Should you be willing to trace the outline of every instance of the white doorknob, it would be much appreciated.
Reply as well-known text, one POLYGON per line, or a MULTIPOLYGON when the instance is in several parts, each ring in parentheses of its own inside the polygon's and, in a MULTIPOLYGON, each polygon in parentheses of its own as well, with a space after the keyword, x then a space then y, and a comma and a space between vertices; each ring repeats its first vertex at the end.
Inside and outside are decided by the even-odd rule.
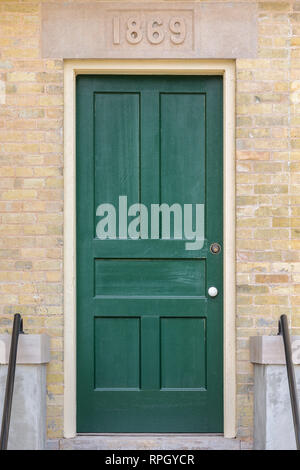
POLYGON ((216 297, 218 294, 218 289, 216 287, 212 286, 213 287, 209 287, 208 292, 209 296, 212 297, 216 297))

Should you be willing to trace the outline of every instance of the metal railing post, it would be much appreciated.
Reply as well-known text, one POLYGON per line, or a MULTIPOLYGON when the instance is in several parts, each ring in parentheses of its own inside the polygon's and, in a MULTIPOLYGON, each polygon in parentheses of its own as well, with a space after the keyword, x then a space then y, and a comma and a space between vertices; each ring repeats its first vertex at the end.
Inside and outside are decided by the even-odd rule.
POLYGON ((296 444, 297 450, 300 450, 300 429, 299 408, 295 375, 294 367, 293 363, 292 356, 291 342, 289 333, 287 315, 281 315, 279 322, 279 334, 283 336, 286 363, 290 396, 292 411, 295 434, 296 444))
POLYGON ((17 353, 19 334, 23 332, 23 321, 20 314, 15 314, 14 318, 12 334, 8 367, 6 384, 4 404, 0 439, 0 450, 6 450, 7 448, 10 422, 12 402, 14 386, 15 372, 16 365, 17 353))

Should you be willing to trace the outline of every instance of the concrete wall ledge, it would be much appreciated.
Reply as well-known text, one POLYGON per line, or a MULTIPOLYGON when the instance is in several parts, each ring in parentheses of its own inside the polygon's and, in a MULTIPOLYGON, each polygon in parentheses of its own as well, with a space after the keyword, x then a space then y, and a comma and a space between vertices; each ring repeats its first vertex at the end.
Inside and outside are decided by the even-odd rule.
MULTIPOLYGON (((46 368, 50 358, 50 339, 48 335, 44 334, 20 334, 19 339, 17 360, 11 418, 11 423, 9 435, 8 446, 8 450, 32 450, 45 449, 46 439, 46 368)), ((8 364, 11 340, 11 335, 7 334, 0 334, 0 416, 2 416, 4 397, 6 384, 8 364)))
MULTIPOLYGON (((292 450, 296 448, 290 399, 285 359, 283 340, 282 336, 259 336, 250 338, 250 359, 254 366, 254 450, 292 450)), ((292 336, 291 340, 293 359, 299 399, 300 399, 300 336, 292 336)))
MULTIPOLYGON (((20 334, 19 339, 17 359, 17 364, 44 364, 50 362, 50 339, 48 335, 44 334, 20 334)), ((7 334, 0 334, 0 364, 8 364, 10 348, 11 339, 11 335, 7 334)))
MULTIPOLYGON (((275 336, 258 336, 250 337, 250 361, 255 364, 272 364, 285 365, 285 356, 284 349, 283 340, 282 336, 279 335, 275 336)), ((300 364, 300 336, 292 336, 291 341, 293 360, 294 364, 300 364)))

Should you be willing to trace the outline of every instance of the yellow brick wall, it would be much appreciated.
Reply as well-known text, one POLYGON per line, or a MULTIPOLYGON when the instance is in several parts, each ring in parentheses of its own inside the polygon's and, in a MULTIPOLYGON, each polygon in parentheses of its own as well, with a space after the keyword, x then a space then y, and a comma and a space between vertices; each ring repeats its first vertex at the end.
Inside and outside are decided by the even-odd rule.
POLYGON ((300 251, 300 206, 300 106, 300 1, 276 1, 258 2, 259 14, 259 51, 257 60, 237 60, 236 108, 237 114, 236 122, 237 234, 237 341, 238 424, 239 436, 247 438, 252 432, 253 398, 253 371, 249 359, 249 335, 276 333, 279 315, 284 313, 288 314, 295 333, 300 333, 300 251))
POLYGON ((24 316, 25 332, 35 333, 46 332, 51 336, 51 362, 48 367, 48 436, 53 437, 62 436, 63 366, 63 260, 62 256, 63 242, 63 62, 59 60, 40 60, 40 2, 14 1, 0 1, 0 83, 4 83, 4 89, 0 86, 0 147, 1 162, 0 175, 0 326, 2 331, 7 331, 11 325, 13 312, 21 312, 24 316))
MULTIPOLYGON (((237 60, 236 106, 237 188, 237 329, 238 435, 246 439, 252 437, 253 376, 249 356, 249 335, 276 333, 278 316, 287 312, 295 333, 300 334, 300 57, 300 1, 280 0, 258 2, 249 0, 259 4, 259 51, 257 60, 237 60)), ((47 332, 51 337, 51 361, 48 367, 48 437, 62 437, 63 410, 63 195, 63 60, 41 60, 40 55, 40 6, 43 0, 0 0, 0 220, 0 331, 10 331, 13 313, 22 312, 26 331, 32 333, 47 332)))

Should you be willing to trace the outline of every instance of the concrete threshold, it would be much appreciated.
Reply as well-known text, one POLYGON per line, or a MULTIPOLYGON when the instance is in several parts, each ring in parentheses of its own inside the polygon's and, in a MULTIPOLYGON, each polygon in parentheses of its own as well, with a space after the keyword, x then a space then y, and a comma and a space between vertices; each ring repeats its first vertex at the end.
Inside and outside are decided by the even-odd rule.
POLYGON ((228 439, 219 434, 168 434, 155 433, 147 434, 121 434, 90 434, 78 435, 73 438, 67 438, 47 441, 47 449, 58 450, 242 450, 250 449, 251 445, 238 439, 228 439))

